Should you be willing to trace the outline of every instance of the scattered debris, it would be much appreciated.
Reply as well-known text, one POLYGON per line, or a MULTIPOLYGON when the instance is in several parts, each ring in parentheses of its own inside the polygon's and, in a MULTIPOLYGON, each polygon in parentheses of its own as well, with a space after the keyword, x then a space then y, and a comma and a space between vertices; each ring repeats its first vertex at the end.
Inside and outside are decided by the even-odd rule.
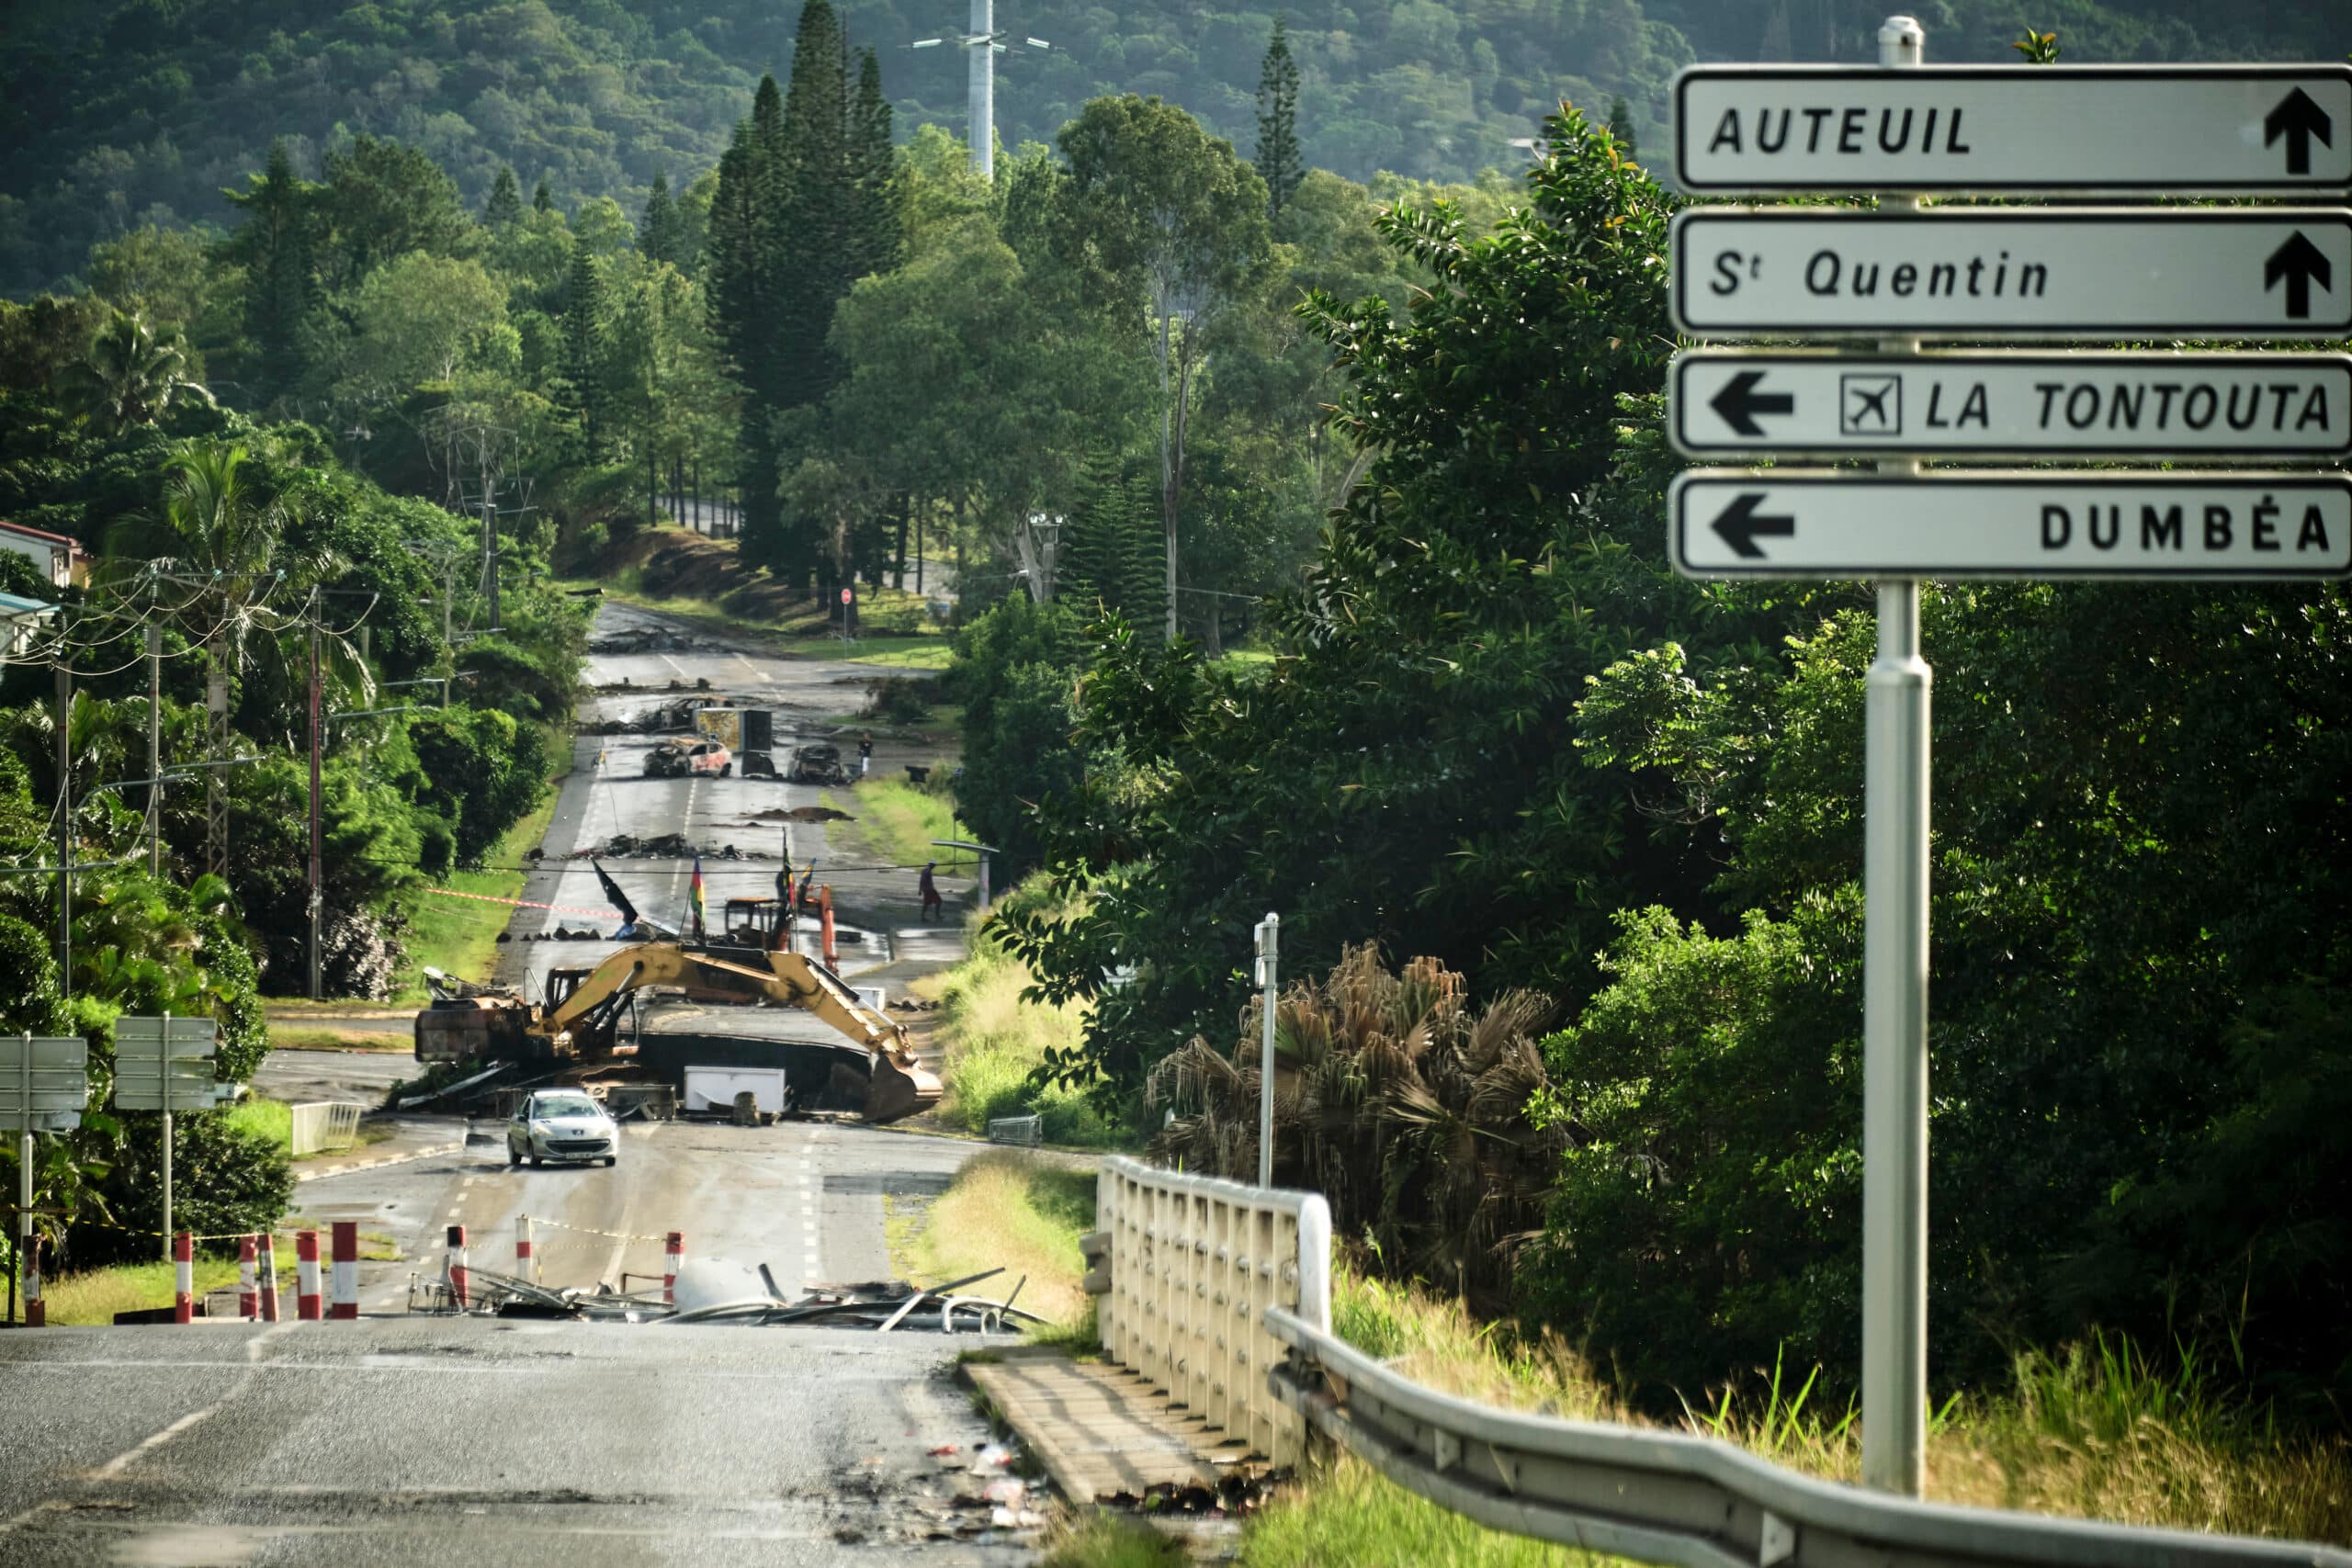
POLYGON ((889 1010, 905 1012, 931 1011, 939 1010, 942 1004, 935 1000, 901 999, 888 1004, 889 1010))
POLYGON ((588 650, 591 654, 620 655, 695 650, 699 645, 694 637, 669 627, 644 626, 622 628, 589 642, 588 650))
MULTIPOLYGON (((464 1311, 498 1314, 638 1323, 774 1325, 817 1324, 885 1331, 901 1325, 956 1333, 958 1311, 966 1328, 989 1333, 1025 1329, 1046 1321, 1012 1304, 1019 1289, 1002 1302, 952 1293, 1004 1271, 998 1268, 930 1290, 897 1281, 807 1285, 798 1300, 785 1300, 767 1269, 758 1270, 758 1292, 683 1310, 662 1303, 660 1292, 615 1292, 601 1284, 593 1289, 555 1289, 478 1267, 469 1271, 469 1300, 464 1311), (914 1310, 928 1302, 941 1306, 936 1315, 914 1310)), ((446 1282, 419 1274, 410 1278, 410 1311, 424 1313, 456 1313, 446 1282)), ((993 1472, 1012 1462, 1012 1451, 991 1443, 974 1451, 971 1472, 993 1472)), ((932 1450, 934 1458, 955 1458, 954 1444, 932 1450)), ((742 1270, 746 1285, 753 1276, 742 1270)))
POLYGON ((688 860, 696 857, 723 861, 765 861, 775 857, 758 850, 740 850, 730 843, 713 846, 694 843, 683 834, 672 833, 643 839, 624 833, 615 835, 602 844, 572 851, 567 859, 577 860, 592 858, 688 860))
POLYGON ((788 821, 801 823, 822 823, 833 821, 855 821, 855 818, 847 813, 830 807, 819 806, 805 806, 791 808, 773 807, 746 814, 751 823, 788 821))

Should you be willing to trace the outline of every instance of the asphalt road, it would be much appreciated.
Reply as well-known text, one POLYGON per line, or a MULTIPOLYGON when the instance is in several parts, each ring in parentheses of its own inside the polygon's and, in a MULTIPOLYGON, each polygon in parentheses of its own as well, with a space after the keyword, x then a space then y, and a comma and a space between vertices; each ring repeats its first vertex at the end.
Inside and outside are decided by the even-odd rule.
MULTIPOLYGON (((876 867, 868 855, 840 846, 823 825, 756 820, 756 812, 829 804, 855 815, 855 791, 744 777, 645 778, 644 761, 662 736, 581 736, 543 847, 545 861, 528 878, 522 898, 555 908, 519 910, 496 977, 539 996, 550 968, 587 968, 618 947, 613 941, 534 942, 524 939, 560 928, 594 930, 607 939, 619 922, 585 858, 571 858, 623 834, 640 840, 675 833, 702 849, 706 905, 714 924, 729 897, 771 897, 786 859, 800 872, 815 861, 820 881, 834 886, 838 912, 857 939, 841 942, 842 970, 847 978, 905 958, 950 960, 961 951, 959 922, 975 886, 973 867, 944 864, 938 878, 950 918, 942 927, 922 925, 915 867, 876 867), (758 859, 721 859, 727 847, 758 859)), ((869 682, 887 671, 838 660, 792 660, 722 646, 667 618, 615 604, 599 612, 594 636, 602 638, 649 626, 688 637, 695 646, 670 651, 592 656, 584 677, 596 694, 582 707, 585 719, 627 718, 708 682, 708 691, 775 711, 779 763, 799 742, 831 741, 854 768, 857 714, 869 682)), ((693 862, 606 857, 602 862, 640 913, 675 928, 685 922, 693 862)), ((875 776, 903 778, 902 766, 940 761, 929 749, 884 735, 876 738, 875 776)))
MULTIPOLYGON (((954 1353, 979 1341, 930 1331, 601 1325, 409 1315, 411 1280, 439 1277, 447 1226, 464 1225, 474 1268, 513 1272, 518 1220, 527 1214, 546 1283, 628 1289, 659 1281, 667 1231, 684 1234, 687 1276, 723 1286, 765 1263, 782 1290, 891 1277, 884 1225, 893 1201, 937 1194, 975 1145, 852 1122, 791 1122, 759 1130, 701 1122, 629 1123, 614 1168, 510 1167, 501 1122, 484 1121, 460 1151, 314 1179, 298 1190, 304 1224, 352 1219, 398 1258, 362 1263, 360 1322, 62 1329, 0 1336, 0 1565, 139 1564, 400 1563, 460 1559, 505 1564, 863 1563, 910 1554, 943 1565, 1030 1562, 1028 1540, 993 1526, 981 1489, 1005 1472, 969 1468, 988 1432, 950 1375, 954 1353)), ((590 739, 586 766, 566 783, 548 855, 616 831, 757 843, 728 824, 765 805, 814 803, 820 792, 746 780, 643 781, 630 761, 597 773, 590 739)), ((810 729, 837 724, 870 671, 702 650, 596 662, 592 680, 719 684, 783 705, 810 729)), ((913 874, 847 873, 835 885, 874 931, 861 959, 952 958, 960 941, 916 925, 913 874)), ((407 1056, 304 1051, 275 1058, 260 1075, 264 1091, 296 1098, 378 1098, 379 1082, 414 1070, 407 1056)), ((515 942, 503 948, 506 978, 541 985, 548 967, 590 964, 612 943, 515 942)), ((646 912, 674 919, 689 867, 614 865, 646 912)), ((729 891, 767 892, 778 863, 705 863, 713 913, 729 891)), ((537 871, 526 898, 601 905, 593 875, 537 871)), ((823 1031, 797 1012, 744 1010, 747 1032, 823 1031)), ((524 908, 517 932, 609 919, 524 908)), ((795 857, 830 860, 820 828, 794 827, 795 857)))

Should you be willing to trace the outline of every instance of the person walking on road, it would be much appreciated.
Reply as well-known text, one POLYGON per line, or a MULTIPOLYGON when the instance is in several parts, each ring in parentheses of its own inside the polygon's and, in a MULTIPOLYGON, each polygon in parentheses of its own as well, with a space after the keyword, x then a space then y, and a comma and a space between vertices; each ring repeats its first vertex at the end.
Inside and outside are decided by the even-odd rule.
POLYGON ((858 753, 860 764, 859 776, 862 781, 869 772, 873 750, 873 745, 870 731, 862 731, 858 745, 858 753))
POLYGON ((922 919, 927 922, 933 919, 934 910, 938 910, 944 919, 944 902, 934 879, 935 861, 926 864, 921 872, 919 886, 922 902, 922 919))

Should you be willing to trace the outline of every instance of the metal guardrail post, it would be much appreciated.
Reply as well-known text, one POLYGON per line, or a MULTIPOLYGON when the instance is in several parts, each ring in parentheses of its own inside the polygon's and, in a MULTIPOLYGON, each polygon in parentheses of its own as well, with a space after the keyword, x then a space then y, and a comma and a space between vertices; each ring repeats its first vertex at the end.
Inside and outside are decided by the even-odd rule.
POLYGON ((1675 1432, 1561 1419, 1490 1408, 1422 1386, 1293 1313, 1277 1307, 1266 1313, 1266 1326, 1292 1353, 1271 1371, 1272 1392, 1327 1436, 1398 1485, 1496 1529, 1680 1568, 2352 1568, 2352 1551, 2313 1544, 2098 1523, 1935 1504, 1799 1475, 1720 1440, 1675 1432))

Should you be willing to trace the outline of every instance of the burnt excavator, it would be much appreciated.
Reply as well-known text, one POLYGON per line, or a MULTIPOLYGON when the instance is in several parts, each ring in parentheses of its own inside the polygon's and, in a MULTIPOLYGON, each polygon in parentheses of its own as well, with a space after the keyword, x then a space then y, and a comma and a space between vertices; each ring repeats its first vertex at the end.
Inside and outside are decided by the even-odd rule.
MULTIPOLYGON (((935 1106, 943 1095, 941 1081, 915 1058, 903 1027, 868 1006, 831 970, 790 949, 791 910, 782 900, 740 901, 750 912, 739 924, 731 908, 725 942, 695 943, 662 935, 613 953, 591 968, 551 971, 545 1001, 534 1003, 508 989, 475 986, 427 970, 434 1000, 414 1020, 415 1057, 428 1064, 469 1060, 588 1066, 639 1055, 641 1043, 619 1041, 622 1013, 657 989, 688 1002, 787 1006, 811 1013, 842 1037, 847 1049, 828 1048, 835 1058, 823 1077, 828 1091, 872 1122, 888 1122, 935 1106)), ((640 924, 633 908, 607 878, 606 886, 628 922, 625 931, 640 924)))

